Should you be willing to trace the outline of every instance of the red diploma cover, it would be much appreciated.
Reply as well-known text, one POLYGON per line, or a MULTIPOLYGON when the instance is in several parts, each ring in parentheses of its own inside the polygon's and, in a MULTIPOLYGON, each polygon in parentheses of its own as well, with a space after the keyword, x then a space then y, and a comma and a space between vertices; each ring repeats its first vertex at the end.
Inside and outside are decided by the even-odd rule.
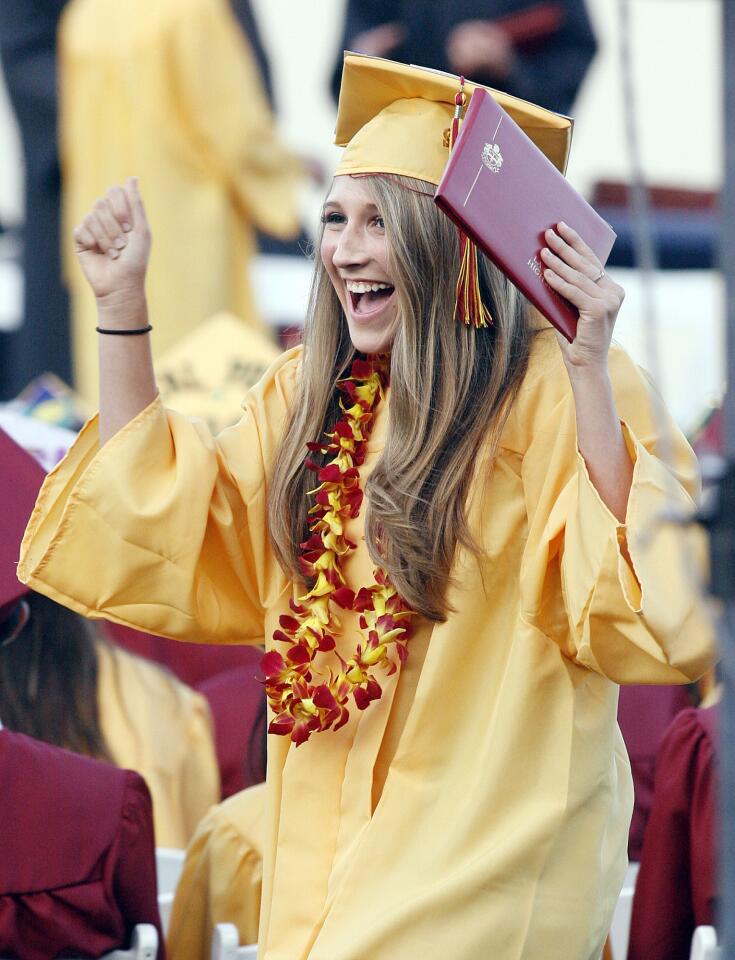
POLYGON ((488 92, 478 88, 473 93, 455 145, 435 196, 436 203, 505 274, 548 320, 570 341, 575 338, 578 312, 574 306, 550 288, 544 279, 540 250, 545 245, 544 232, 562 220, 578 232, 604 266, 616 238, 614 231, 593 209, 500 106, 488 92))

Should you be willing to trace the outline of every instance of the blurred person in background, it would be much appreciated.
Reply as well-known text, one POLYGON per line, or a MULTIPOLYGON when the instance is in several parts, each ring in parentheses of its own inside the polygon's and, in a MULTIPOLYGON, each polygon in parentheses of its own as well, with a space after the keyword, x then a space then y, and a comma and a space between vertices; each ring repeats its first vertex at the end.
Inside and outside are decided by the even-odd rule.
MULTIPOLYGON (((223 309, 247 323, 260 325, 247 268, 255 249, 255 227, 284 238, 298 234, 297 189, 301 180, 301 166, 279 140, 255 58, 227 0, 159 0, 153 5, 145 0, 70 0, 60 25, 61 113, 62 165, 67 236, 97 195, 134 170, 150 197, 149 214, 158 241, 152 255, 147 291, 156 316, 155 349, 162 353, 187 331, 223 309)), ((70 270, 75 385, 89 401, 96 396, 96 346, 93 331, 96 310, 94 299, 77 271, 70 270)))
POLYGON ((247 39, 258 67, 262 84, 270 105, 273 106, 273 92, 270 66, 267 53, 263 43, 259 27, 250 0, 231 0, 231 4, 234 15, 247 39))
POLYGON ((242 647, 252 656, 249 665, 223 671, 199 684, 196 689, 205 696, 209 705, 215 730, 215 741, 221 781, 221 799, 225 799, 252 785, 262 782, 266 774, 266 752, 265 729, 266 706, 260 663, 263 653, 261 647, 242 647))
POLYGON ((16 560, 24 526, 45 473, 31 457, 0 429, 0 491, 5 507, 0 524, 0 616, 7 597, 12 597, 19 619, 13 634, 0 644, 0 717, 7 728, 45 742, 140 772, 152 794, 156 845, 184 848, 202 816, 219 798, 219 781, 211 720, 206 700, 161 668, 103 641, 91 624, 76 613, 20 585, 15 575, 16 560))
POLYGON ((210 810, 203 819, 187 851, 184 867, 176 890, 167 939, 168 960, 198 960, 209 955, 214 927, 219 923, 232 923, 238 928, 239 942, 244 945, 257 942, 262 893, 263 865, 263 834, 266 827, 265 814, 265 784, 259 784, 236 794, 210 810))
MULTIPOLYGON (((150 923, 158 929, 159 943, 163 942, 157 902, 153 826, 150 794, 140 775, 38 741, 0 726, 0 850, 0 954, 38 960, 61 956, 99 956, 119 947, 127 947, 135 924, 150 923)), ((6 623, 0 623, 0 638, 10 636, 6 623)))
POLYGON ((643 841, 653 799, 657 754, 671 722, 680 711, 692 707, 693 701, 686 686, 672 686, 630 685, 620 687, 618 706, 618 721, 630 762, 634 786, 634 806, 629 833, 628 854, 630 861, 640 862, 643 841))
POLYGON ((94 686, 89 681, 94 662, 70 639, 70 662, 65 675, 46 685, 47 669, 37 663, 31 677, 24 675, 24 660, 35 659, 21 651, 33 629, 36 601, 47 606, 52 602, 30 593, 15 576, 15 558, 25 524, 45 472, 31 457, 0 430, 0 484, 4 507, 0 514, 0 784, 0 955, 36 960, 63 955, 99 955, 127 945, 136 923, 153 923, 161 934, 156 892, 153 819, 150 793, 139 773, 114 768, 100 727, 94 686), (22 703, 30 679, 35 687, 36 710, 31 716, 22 703), (65 685, 76 694, 62 700, 54 694, 65 685), (51 745, 27 735, 47 731, 51 745), (65 742, 74 752, 58 747, 65 742))
MULTIPOLYGON (((275 102, 272 75, 269 59, 250 0, 231 0, 232 10, 248 41, 259 70, 262 83, 271 108, 275 109, 275 102)), ((274 235, 261 227, 257 228, 257 246, 260 253, 268 255, 272 254, 303 257, 311 242, 303 227, 298 234, 286 239, 274 235)), ((313 183, 324 186, 326 182, 326 172, 317 156, 299 151, 298 155, 304 167, 305 173, 313 183)))
POLYGON ((244 777, 251 785, 211 809, 201 822, 188 848, 185 862, 173 904, 167 942, 170 960, 196 960, 207 955, 212 939, 213 928, 219 923, 231 923, 237 926, 240 944, 251 944, 257 941, 263 877, 263 835, 266 828, 265 807, 265 771, 266 737, 266 702, 264 694, 260 699, 258 713, 250 731, 244 777))
MULTIPOLYGON (((472 77, 476 81, 565 114, 570 112, 577 93, 596 50, 596 43, 584 0, 456 0, 450 3, 431 0, 347 0, 342 48, 472 77)), ((342 57, 341 48, 332 84, 336 99, 339 91, 342 57)))
POLYGON ((697 926, 712 926, 716 923, 718 899, 717 837, 718 747, 721 710, 716 693, 707 707, 685 709, 677 714, 666 733, 657 756, 654 797, 644 841, 632 908, 628 960, 688 960, 694 932, 697 926))
POLYGON ((26 596, 29 619, 14 641, 0 648, 0 716, 7 727, 40 740, 138 771, 144 777, 152 796, 157 846, 184 848, 202 817, 219 798, 219 779, 210 714, 205 699, 168 674, 165 670, 101 640, 92 625, 77 614, 36 593, 26 596))
POLYGON ((3 0, 0 4, 0 60, 10 101, 19 128, 25 171, 23 245, 24 306, 21 326, 16 331, 0 333, 0 400, 8 400, 16 395, 38 374, 51 371, 67 383, 71 382, 71 358, 68 294, 61 277, 60 177, 57 147, 57 75, 56 42, 58 21, 67 0, 3 0))

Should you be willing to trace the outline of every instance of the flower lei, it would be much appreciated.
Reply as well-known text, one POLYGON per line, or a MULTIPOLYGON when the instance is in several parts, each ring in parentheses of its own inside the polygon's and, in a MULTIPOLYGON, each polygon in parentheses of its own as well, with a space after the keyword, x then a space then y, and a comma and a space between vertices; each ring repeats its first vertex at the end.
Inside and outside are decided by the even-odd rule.
POLYGON ((274 714, 268 732, 289 737, 297 746, 308 740, 312 733, 339 729, 350 718, 347 704, 351 695, 359 710, 364 710, 383 693, 373 671, 382 667, 389 677, 399 668, 393 653, 401 664, 405 662, 413 612, 400 598, 384 570, 375 569, 375 583, 354 593, 347 585, 340 564, 357 546, 345 537, 345 521, 358 516, 363 499, 358 469, 363 463, 377 405, 382 397, 387 376, 384 361, 355 359, 349 376, 336 384, 347 399, 339 398, 343 416, 323 443, 308 443, 310 451, 336 455, 321 468, 307 456, 306 467, 317 474, 320 485, 309 494, 315 497, 308 539, 301 545, 300 567, 304 576, 315 584, 306 594, 290 602, 291 615, 282 615, 273 640, 286 646, 285 656, 276 649, 266 653, 261 661, 267 696, 274 714), (352 656, 346 661, 335 649, 334 633, 341 627, 334 607, 360 612, 359 624, 363 632, 352 656), (317 656, 334 650, 340 669, 318 669, 317 656))

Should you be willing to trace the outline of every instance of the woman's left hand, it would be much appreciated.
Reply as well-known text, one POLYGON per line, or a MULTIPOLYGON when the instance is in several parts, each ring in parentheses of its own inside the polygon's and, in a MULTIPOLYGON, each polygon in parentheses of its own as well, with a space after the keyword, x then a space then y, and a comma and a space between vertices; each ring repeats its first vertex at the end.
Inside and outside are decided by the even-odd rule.
POLYGON ((570 344, 561 334, 557 335, 568 371, 575 374, 606 369, 608 352, 616 319, 624 298, 624 290, 607 276, 595 254, 573 229, 561 221, 556 229, 546 230, 545 237, 548 246, 540 252, 545 267, 544 278, 550 287, 571 302, 580 312, 575 340, 570 344))

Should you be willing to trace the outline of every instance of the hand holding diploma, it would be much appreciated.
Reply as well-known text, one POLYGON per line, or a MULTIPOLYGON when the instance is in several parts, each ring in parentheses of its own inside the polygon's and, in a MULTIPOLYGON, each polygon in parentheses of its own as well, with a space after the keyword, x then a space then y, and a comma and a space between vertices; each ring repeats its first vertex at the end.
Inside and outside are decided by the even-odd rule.
POLYGON ((574 230, 563 222, 545 232, 546 246, 540 253, 545 266, 544 279, 553 289, 572 303, 579 312, 576 335, 571 344, 561 333, 556 334, 568 373, 575 401, 578 447, 586 463, 590 477, 604 503, 620 523, 626 522, 628 497, 632 481, 633 468, 616 408, 608 367, 608 354, 616 319, 624 298, 624 290, 607 276, 598 258, 574 230))

